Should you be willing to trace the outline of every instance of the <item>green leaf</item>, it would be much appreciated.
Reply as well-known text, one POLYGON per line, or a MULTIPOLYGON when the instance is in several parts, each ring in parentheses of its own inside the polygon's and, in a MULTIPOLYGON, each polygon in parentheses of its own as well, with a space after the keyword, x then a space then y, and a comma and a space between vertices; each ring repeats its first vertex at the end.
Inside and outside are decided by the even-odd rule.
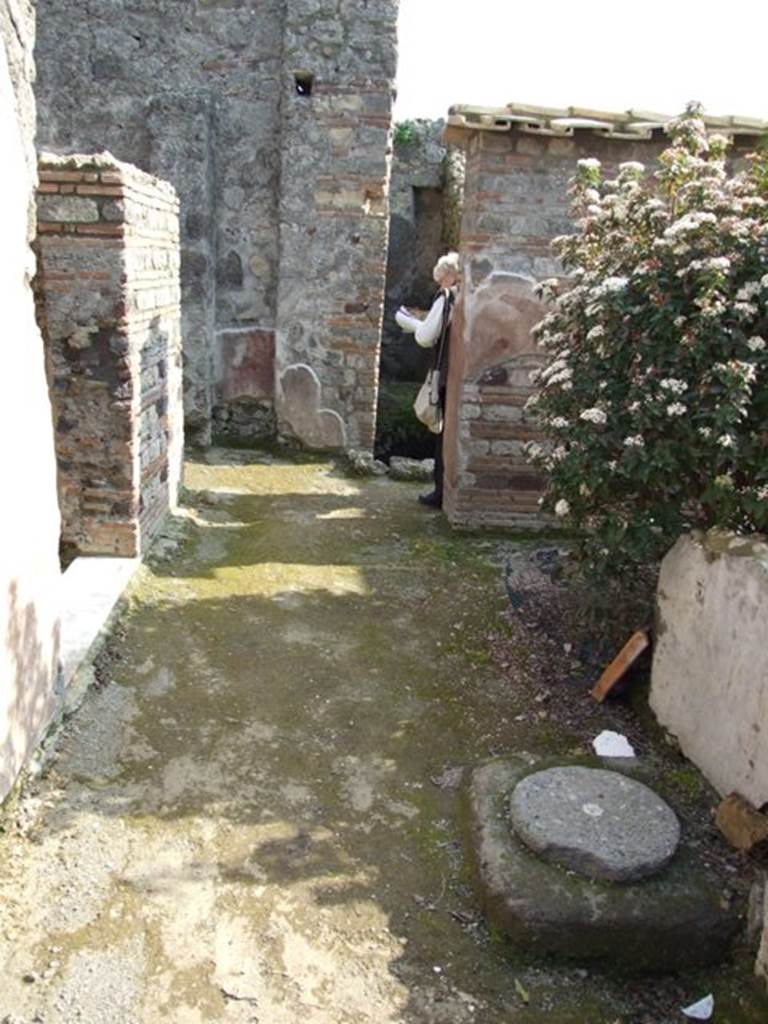
POLYGON ((529 993, 522 983, 518 978, 515 978, 514 984, 515 990, 517 994, 523 1003, 523 1004, 528 1005, 530 1001, 530 997, 529 993))

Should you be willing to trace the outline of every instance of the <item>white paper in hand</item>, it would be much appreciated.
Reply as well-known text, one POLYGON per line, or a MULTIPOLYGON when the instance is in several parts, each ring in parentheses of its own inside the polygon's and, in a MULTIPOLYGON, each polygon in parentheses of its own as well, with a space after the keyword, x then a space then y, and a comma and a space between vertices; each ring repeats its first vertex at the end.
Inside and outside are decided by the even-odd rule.
POLYGON ((607 730, 603 730, 593 741, 593 748, 598 755, 604 757, 635 757, 635 751, 625 736, 621 734, 607 730))
POLYGON ((714 999, 711 994, 683 1009, 682 1012, 687 1018, 698 1020, 709 1020, 712 1016, 714 1008, 714 999))

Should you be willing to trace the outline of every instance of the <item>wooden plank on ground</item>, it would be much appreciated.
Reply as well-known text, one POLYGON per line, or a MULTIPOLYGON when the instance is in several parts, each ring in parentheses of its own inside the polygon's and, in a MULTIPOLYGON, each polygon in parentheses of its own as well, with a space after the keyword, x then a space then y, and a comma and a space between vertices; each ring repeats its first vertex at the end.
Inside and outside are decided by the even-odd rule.
POLYGON ((630 638, 619 653, 603 672, 590 694, 598 702, 602 703, 612 688, 624 675, 650 643, 648 633, 644 631, 637 631, 630 638))

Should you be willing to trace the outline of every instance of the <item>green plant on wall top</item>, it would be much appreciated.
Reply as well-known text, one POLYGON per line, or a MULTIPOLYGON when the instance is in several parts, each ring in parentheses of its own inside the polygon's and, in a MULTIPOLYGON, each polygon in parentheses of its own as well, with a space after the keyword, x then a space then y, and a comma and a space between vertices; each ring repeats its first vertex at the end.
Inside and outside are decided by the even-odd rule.
POLYGON ((581 553, 587 567, 604 574, 659 558, 682 531, 694 527, 721 527, 746 532, 768 530, 768 151, 754 153, 733 176, 726 169, 727 138, 708 134, 694 104, 668 127, 673 143, 659 158, 659 170, 650 178, 639 163, 624 163, 614 179, 607 180, 597 159, 580 160, 571 191, 577 231, 552 243, 572 281, 548 280, 539 289, 554 307, 534 331, 551 360, 536 378, 538 388, 530 403, 551 443, 529 445, 529 457, 546 472, 548 484, 544 507, 584 532, 581 553))
POLYGON ((416 124, 411 120, 405 120, 396 123, 394 127, 393 140, 396 147, 407 146, 416 140, 416 124))

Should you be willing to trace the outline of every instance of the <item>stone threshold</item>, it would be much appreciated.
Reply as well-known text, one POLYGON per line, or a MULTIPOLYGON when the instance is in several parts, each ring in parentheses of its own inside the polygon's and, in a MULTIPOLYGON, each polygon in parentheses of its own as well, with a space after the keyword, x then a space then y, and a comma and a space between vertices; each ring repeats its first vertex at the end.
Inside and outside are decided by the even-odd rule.
POLYGON ((59 689, 63 715, 71 714, 80 703, 92 679, 91 664, 106 634, 121 598, 141 564, 140 558, 101 557, 78 557, 66 570, 61 579, 61 631, 59 689))

